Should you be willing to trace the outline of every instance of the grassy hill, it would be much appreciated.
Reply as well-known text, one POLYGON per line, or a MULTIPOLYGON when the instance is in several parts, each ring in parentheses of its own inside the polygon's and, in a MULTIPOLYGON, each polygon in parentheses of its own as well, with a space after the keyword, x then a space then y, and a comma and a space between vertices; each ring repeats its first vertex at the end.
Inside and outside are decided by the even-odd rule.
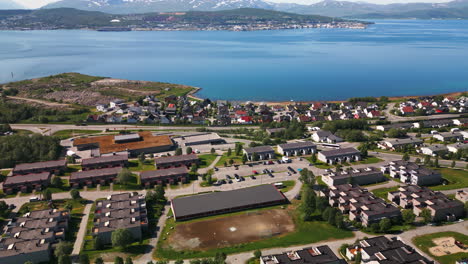
POLYGON ((61 74, 40 78, 9 83, 2 85, 3 91, 9 91, 8 94, 21 98, 43 100, 47 102, 59 102, 59 103, 94 107, 98 103, 109 103, 109 101, 114 99, 137 100, 147 95, 154 95, 159 98, 162 99, 170 95, 184 95, 196 89, 189 86, 174 84, 157 82, 139 81, 120 80, 101 77, 90 76, 77 73, 64 73, 61 74))

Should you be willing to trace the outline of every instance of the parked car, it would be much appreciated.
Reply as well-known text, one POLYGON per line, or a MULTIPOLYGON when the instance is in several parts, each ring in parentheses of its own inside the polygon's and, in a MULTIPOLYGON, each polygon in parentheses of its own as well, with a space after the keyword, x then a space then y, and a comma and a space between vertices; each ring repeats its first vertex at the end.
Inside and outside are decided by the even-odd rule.
POLYGON ((252 180, 255 180, 256 178, 253 174, 251 177, 252 180))
POLYGON ((220 170, 216 167, 214 167, 215 172, 216 171, 218 171, 220 170))
POLYGON ((252 172, 253 174, 257 174, 259 173, 255 170, 253 170, 252 172))
POLYGON ((226 175, 226 179, 228 180, 232 178, 228 175, 226 175))

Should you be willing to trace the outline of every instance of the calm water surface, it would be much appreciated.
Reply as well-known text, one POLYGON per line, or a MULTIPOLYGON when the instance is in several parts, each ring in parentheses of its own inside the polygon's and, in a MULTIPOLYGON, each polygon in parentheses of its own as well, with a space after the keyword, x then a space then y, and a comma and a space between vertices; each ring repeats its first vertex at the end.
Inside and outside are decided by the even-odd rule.
POLYGON ((343 99, 356 96, 405 95, 428 94, 456 91, 466 91, 468 87, 468 21, 387 21, 379 21, 365 30, 323 29, 241 32, 105 32, 83 31, 0 31, 0 83, 72 71, 95 75, 129 79, 174 82, 203 88, 199 95, 215 99, 264 100, 314 100, 343 99))

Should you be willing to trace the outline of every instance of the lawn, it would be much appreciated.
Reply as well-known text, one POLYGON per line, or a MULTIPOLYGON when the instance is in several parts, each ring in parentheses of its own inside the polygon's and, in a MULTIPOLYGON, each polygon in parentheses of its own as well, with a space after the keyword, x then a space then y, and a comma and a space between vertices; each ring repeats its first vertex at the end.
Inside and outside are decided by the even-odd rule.
POLYGON ((135 172, 148 171, 152 170, 156 170, 154 163, 152 160, 145 160, 145 162, 143 164, 141 163, 137 160, 132 160, 134 161, 129 161, 129 165, 128 167, 130 171, 135 172))
POLYGON ((373 156, 368 156, 368 157, 360 161, 353 162, 351 163, 352 165, 365 164, 373 164, 378 163, 383 161, 385 161, 381 159, 373 156))
POLYGON ((284 193, 285 193, 293 189, 296 183, 297 182, 293 180, 289 180, 288 181, 284 181, 280 182, 282 183, 284 187, 281 189, 279 190, 284 193))
POLYGON ((73 137, 87 135, 98 134, 102 132, 101 130, 86 130, 72 129, 68 130, 64 130, 58 131, 52 135, 61 139, 67 139, 73 137))
POLYGON ((223 167, 225 162, 228 164, 229 164, 229 160, 232 159, 235 163, 233 164, 242 164, 242 156, 235 156, 234 152, 231 156, 227 156, 227 153, 224 153, 220 159, 216 164, 217 167, 223 167))
POLYGON ((438 233, 434 233, 413 238, 413 243, 421 250, 429 255, 442 264, 452 264, 461 259, 467 257, 467 253, 460 253, 442 256, 437 257, 432 255, 429 251, 429 248, 436 246, 433 242, 432 239, 443 237, 453 237, 457 240, 460 241, 466 245, 468 244, 468 236, 460 233, 454 232, 440 232, 438 233))
POLYGON ((433 190, 439 191, 466 188, 468 187, 468 172, 464 170, 460 169, 444 168, 439 168, 441 169, 436 169, 441 172, 443 178, 448 181, 448 185, 440 185, 429 187, 433 190))
MULTIPOLYGON (((252 251, 258 249, 262 249, 280 247, 287 247, 295 245, 300 245, 335 239, 341 239, 353 237, 353 235, 351 231, 342 230, 334 227, 325 222, 319 221, 315 221, 305 222, 301 220, 296 210, 294 205, 289 205, 287 209, 292 216, 296 227, 294 231, 284 235, 242 244, 234 246, 202 251, 176 251, 170 248, 164 248, 163 245, 166 240, 162 236, 157 248, 153 253, 153 257, 159 259, 182 259, 212 257, 218 252, 222 252, 228 254, 233 254, 241 252, 252 251)), ((177 227, 177 223, 174 222, 173 218, 168 219, 164 228, 162 234, 170 233, 172 229, 177 227)), ((216 217, 227 217, 225 215, 216 217)), ((201 221, 199 219, 193 221, 201 221)))
POLYGON ((384 188, 374 189, 372 192, 374 195, 380 198, 384 199, 388 201, 387 199, 389 191, 390 192, 397 191, 399 187, 400 186, 396 186, 394 187, 384 188))
POLYGON ((209 166, 213 163, 217 156, 216 154, 203 154, 198 156, 200 160, 199 167, 200 168, 205 168, 209 166))

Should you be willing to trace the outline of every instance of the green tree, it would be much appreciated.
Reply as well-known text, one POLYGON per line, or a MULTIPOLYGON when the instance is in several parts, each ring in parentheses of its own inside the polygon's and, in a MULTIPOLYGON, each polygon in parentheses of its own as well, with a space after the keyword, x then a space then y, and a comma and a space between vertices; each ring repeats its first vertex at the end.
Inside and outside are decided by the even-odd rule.
POLYGON ((317 163, 317 154, 313 153, 315 154, 312 154, 311 159, 311 163, 313 164, 317 163))
POLYGON ((232 155, 232 151, 231 148, 228 148, 227 152, 227 156, 230 157, 232 155))
POLYGON ((187 147, 186 149, 186 153, 189 154, 193 153, 193 149, 191 147, 187 147))
POLYGON ((75 200, 79 199, 81 198, 80 193, 77 189, 72 189, 70 192, 71 198, 75 200))
POLYGON ((133 264, 133 262, 131 258, 129 257, 127 257, 125 261, 125 264, 133 264))
POLYGON ((115 256, 114 263, 115 264, 124 264, 123 258, 117 256, 116 258, 115 256))
POLYGON ((408 209, 406 209, 401 211, 402 215, 403 222, 406 224, 412 224, 414 221, 416 217, 412 210, 408 209))
POLYGON ((337 211, 335 217, 335 226, 340 229, 344 229, 345 227, 344 218, 342 214, 342 213, 337 211))
POLYGON ((257 249, 258 250, 255 250, 253 254, 256 259, 258 259, 262 256, 262 252, 261 251, 257 249))
POLYGON ((82 264, 90 264, 89 256, 86 254, 80 254, 79 257, 79 263, 82 264))
POLYGON ((181 148, 177 148, 175 152, 175 155, 178 156, 182 155, 182 149, 181 148))
POLYGON ((96 236, 94 239, 94 249, 96 250, 100 250, 104 249, 104 244, 102 240, 99 236, 96 236))
POLYGON ((387 136, 391 138, 399 138, 406 137, 406 131, 399 129, 394 128, 390 129, 387 133, 387 136))
POLYGON ((425 208, 421 211, 420 215, 423 219, 423 223, 427 224, 428 223, 432 220, 432 215, 430 210, 426 208, 425 208))
POLYGON ((379 223, 372 223, 370 226, 370 230, 375 233, 381 232, 380 231, 380 227, 379 223))
POLYGON ((252 156, 252 160, 255 161, 259 161, 260 158, 258 154, 257 153, 253 153, 252 156))
POLYGON ((314 186, 315 182, 315 176, 313 172, 306 168, 304 168, 300 171, 300 175, 299 180, 304 184, 310 187, 314 186))
POLYGON ((248 159, 246 154, 245 153, 242 157, 242 163, 245 165, 248 160, 248 159))
POLYGON ((71 264, 71 260, 69 256, 59 256, 57 260, 57 263, 60 264, 71 264))
POLYGON ((360 251, 357 251, 355 259, 355 262, 353 263, 357 264, 361 264, 362 259, 362 255, 360 251))
POLYGON ((144 153, 140 153, 138 156, 138 161, 142 164, 144 164, 146 160, 146 157, 144 153))
POLYGON ((157 201, 160 201, 165 200, 165 191, 163 186, 161 185, 157 185, 155 189, 155 196, 157 201))
POLYGON ((404 153, 402 159, 402 160, 407 161, 409 161, 410 157, 408 153, 404 153))
POLYGON ((380 231, 380 232, 385 233, 389 231, 391 229, 392 225, 391 220, 387 218, 382 219, 379 223, 380 231))
POLYGON ((31 261, 27 261, 23 264, 35 264, 31 261))
POLYGON ((117 176, 117 181, 121 184, 125 185, 130 182, 130 181, 132 177, 132 172, 126 168, 123 168, 119 173, 117 176))
POLYGON ((43 198, 47 201, 51 201, 52 199, 52 191, 49 189, 45 189, 43 192, 43 198))
POLYGON ((456 162, 454 159, 451 164, 451 168, 454 168, 456 166, 456 162))
POLYGON ((423 164, 427 166, 428 165, 429 165, 431 161, 431 157, 429 155, 425 155, 424 158, 423 164))
POLYGON ((96 258, 94 263, 97 264, 104 264, 104 262, 102 258, 100 257, 98 257, 96 258))
POLYGON ((231 160, 230 158, 229 163, 231 166, 234 164, 234 160, 232 159, 231 160))
POLYGON ((72 253, 73 249, 73 244, 69 242, 64 241, 60 241, 57 245, 54 251, 55 256, 58 257, 64 256, 68 256, 72 253))
POLYGON ((178 260, 177 261, 176 259, 175 264, 184 264, 184 261, 180 259, 178 260))
POLYGON ((213 148, 211 148, 210 152, 211 154, 215 154, 216 152, 217 151, 213 148))
POLYGON ((241 152, 242 154, 242 148, 243 150, 242 144, 238 143, 236 143, 235 148, 235 152, 236 156, 240 156, 241 152))
POLYGON ((51 181, 51 183, 54 187, 58 188, 62 188, 63 187, 63 183, 61 178, 57 176, 54 176, 51 181))
POLYGON ((133 236, 131 232, 127 229, 118 229, 114 231, 113 231, 111 235, 111 237, 112 245, 115 247, 125 248, 129 246, 133 241, 133 236))

